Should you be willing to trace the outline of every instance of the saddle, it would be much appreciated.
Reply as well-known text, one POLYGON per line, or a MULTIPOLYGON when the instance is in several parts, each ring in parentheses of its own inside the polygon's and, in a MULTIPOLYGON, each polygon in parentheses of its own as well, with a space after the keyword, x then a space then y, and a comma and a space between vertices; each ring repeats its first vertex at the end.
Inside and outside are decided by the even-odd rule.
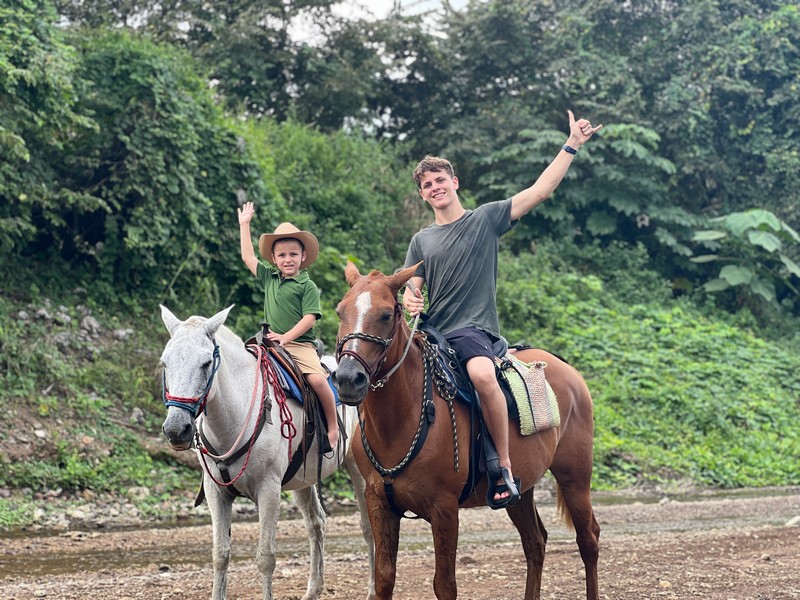
MULTIPOLYGON (((283 346, 272 342, 266 337, 270 326, 266 323, 262 323, 262 330, 246 342, 246 346, 259 345, 265 349, 269 360, 275 368, 279 383, 285 394, 298 400, 304 408, 305 421, 304 434, 300 447, 293 457, 283 481, 284 484, 294 476, 309 450, 311 443, 316 435, 321 455, 334 449, 329 447, 327 435, 328 424, 318 398, 295 361, 283 346)), ((339 402, 336 390, 332 387, 335 399, 339 402)), ((340 430, 344 432, 344 425, 340 420, 339 424, 340 430)))
MULTIPOLYGON (((483 474, 487 474, 489 485, 487 493, 487 504, 494 509, 511 506, 518 496, 510 502, 506 501, 496 503, 493 499, 495 492, 512 487, 506 469, 500 467, 496 448, 483 418, 479 398, 463 365, 444 335, 423 321, 420 330, 426 337, 427 342, 436 349, 439 363, 455 388, 456 396, 471 407, 471 424, 470 471, 467 484, 462 492, 459 502, 463 502, 472 492, 483 474), (505 484, 494 484, 499 479, 505 480, 505 484)), ((510 350, 507 341, 501 337, 493 346, 497 380, 506 400, 509 418, 520 424, 520 432, 525 435, 558 425, 559 414, 555 396, 544 377, 544 363, 528 365, 513 357, 514 352, 531 347, 519 345, 510 350), (539 392, 544 391, 546 404, 545 417, 537 419, 537 412, 534 408, 532 389, 537 391, 537 407, 541 404, 539 392), (536 377, 528 377, 529 373, 534 373, 536 377)), ((515 487, 519 489, 519 481, 515 478, 515 487)))
MULTIPOLYGON (((474 388, 464 366, 458 358, 455 351, 441 332, 423 322, 418 329, 425 334, 428 341, 437 349, 439 361, 455 387, 458 395, 462 401, 468 404, 472 404, 478 401, 474 388)), ((501 369, 497 367, 496 372, 498 380, 506 398, 510 418, 519 421, 518 409, 512 393, 507 385, 506 378, 502 376, 501 369)), ((506 356, 509 350, 509 346, 506 340, 502 337, 493 345, 493 353, 499 360, 506 356)), ((526 348, 525 346, 515 346, 514 351, 526 348)))

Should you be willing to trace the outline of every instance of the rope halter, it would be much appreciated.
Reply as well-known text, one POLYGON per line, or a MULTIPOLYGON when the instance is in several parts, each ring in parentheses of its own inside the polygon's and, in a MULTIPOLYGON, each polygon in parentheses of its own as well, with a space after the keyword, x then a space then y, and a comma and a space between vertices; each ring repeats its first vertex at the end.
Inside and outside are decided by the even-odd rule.
POLYGON ((162 398, 163 402, 166 407, 174 406, 189 411, 195 419, 201 412, 205 413, 208 397, 216 374, 220 365, 220 350, 218 345, 214 339, 214 348, 212 356, 212 368, 204 390, 201 395, 194 397, 181 397, 170 394, 166 385, 166 368, 162 366, 162 398))

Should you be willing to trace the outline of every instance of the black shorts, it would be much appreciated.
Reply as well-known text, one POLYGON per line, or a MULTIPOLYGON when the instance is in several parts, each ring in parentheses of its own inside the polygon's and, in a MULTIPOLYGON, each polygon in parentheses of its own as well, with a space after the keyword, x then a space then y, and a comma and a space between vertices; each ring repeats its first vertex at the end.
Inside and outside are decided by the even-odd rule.
POLYGON ((483 356, 494 360, 493 346, 494 340, 492 336, 484 331, 474 327, 466 327, 451 332, 445 335, 445 337, 455 351, 460 361, 464 364, 472 358, 479 356, 483 356))

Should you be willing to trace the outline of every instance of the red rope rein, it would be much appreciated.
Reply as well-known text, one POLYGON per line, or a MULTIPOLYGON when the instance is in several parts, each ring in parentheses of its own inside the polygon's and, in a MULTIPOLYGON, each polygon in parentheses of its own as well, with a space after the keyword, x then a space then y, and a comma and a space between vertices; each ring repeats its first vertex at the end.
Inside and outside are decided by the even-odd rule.
POLYGON ((272 386, 274 393, 275 399, 279 406, 279 412, 281 419, 281 426, 280 430, 283 438, 288 440, 288 457, 291 462, 292 455, 292 444, 293 440, 297 435, 297 429, 293 422, 292 413, 288 406, 285 392, 280 384, 277 372, 265 352, 265 355, 262 361, 262 365, 265 365, 265 369, 269 382, 272 386))
MULTIPOLYGON (((262 392, 260 398, 259 419, 264 418, 264 406, 271 386, 275 399, 279 406, 281 419, 281 435, 289 441, 288 450, 289 461, 292 456, 292 441, 297 434, 297 429, 293 422, 292 414, 287 404, 286 395, 280 384, 279 379, 274 367, 268 357, 266 350, 260 346, 255 346, 255 351, 258 364, 258 374, 261 376, 256 378, 253 394, 257 393, 260 378, 262 392)), ((205 455, 209 453, 205 447, 200 444, 199 448, 205 469, 212 481, 219 486, 226 487, 233 485, 243 474, 247 466, 254 445, 257 439, 259 430, 257 422, 248 444, 248 448, 243 465, 235 477, 229 482, 220 482, 210 471, 205 455)), ((175 398, 176 402, 184 400, 175 398)))

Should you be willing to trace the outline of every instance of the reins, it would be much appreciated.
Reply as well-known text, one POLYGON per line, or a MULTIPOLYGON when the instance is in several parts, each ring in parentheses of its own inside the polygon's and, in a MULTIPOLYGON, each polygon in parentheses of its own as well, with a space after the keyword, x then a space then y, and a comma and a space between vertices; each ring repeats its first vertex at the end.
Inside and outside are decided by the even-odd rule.
POLYGON ((403 352, 400 359, 390 370, 387 374, 374 384, 370 384, 370 388, 374 391, 384 386, 389 378, 401 365, 404 361, 407 355, 413 341, 414 333, 416 332, 418 324, 420 318, 420 314, 418 314, 415 319, 411 328, 409 336, 403 352))
MULTIPOLYGON (((258 365, 249 407, 240 432, 228 451, 223 454, 216 454, 202 431, 202 423, 195 433, 195 446, 199 452, 206 471, 214 483, 223 488, 231 487, 239 479, 246 469, 253 448, 266 421, 272 422, 264 409, 268 396, 268 391, 271 384, 280 411, 281 421, 280 435, 288 440, 288 457, 292 459, 292 443, 297 434, 297 429, 293 422, 291 411, 288 406, 286 396, 281 386, 274 367, 267 358, 266 350, 259 345, 249 346, 255 355, 258 365), (219 481, 210 471, 206 456, 213 458, 222 474, 227 474, 227 466, 244 455, 245 459, 236 476, 229 480, 219 481), (260 407, 258 416, 249 440, 245 445, 240 446, 252 416, 256 401, 260 396, 260 407), (261 394, 257 393, 260 387, 261 394)), ((208 397, 216 374, 221 364, 219 345, 214 341, 212 370, 203 393, 197 397, 180 397, 169 394, 166 385, 166 369, 162 369, 162 396, 166 407, 174 406, 191 412, 195 419, 202 413, 206 414, 208 397)))
MULTIPOLYGON (((433 393, 434 385, 448 405, 452 429, 454 453, 454 470, 459 471, 459 453, 454 402, 456 392, 440 365, 435 351, 427 339, 423 338, 420 343, 420 348, 423 370, 423 386, 422 403, 418 425, 407 451, 403 457, 395 466, 388 468, 382 465, 374 454, 367 437, 363 411, 358 411, 362 445, 371 464, 382 477, 386 496, 390 506, 395 513, 405 517, 405 512, 398 507, 394 497, 393 481, 420 452, 427 438, 429 430, 435 419, 435 407, 433 393)), ((384 364, 403 318, 402 308, 399 302, 395 304, 394 320, 390 336, 385 338, 361 332, 354 332, 344 336, 337 345, 337 359, 346 356, 350 356, 363 366, 370 381, 369 387, 372 392, 384 387, 388 380, 400 367, 406 359, 420 320, 418 313, 409 332, 407 341, 399 361, 382 377, 373 383, 372 379, 384 364), (370 366, 356 351, 343 349, 345 343, 354 339, 374 342, 383 346, 383 350, 376 360, 370 366)))

